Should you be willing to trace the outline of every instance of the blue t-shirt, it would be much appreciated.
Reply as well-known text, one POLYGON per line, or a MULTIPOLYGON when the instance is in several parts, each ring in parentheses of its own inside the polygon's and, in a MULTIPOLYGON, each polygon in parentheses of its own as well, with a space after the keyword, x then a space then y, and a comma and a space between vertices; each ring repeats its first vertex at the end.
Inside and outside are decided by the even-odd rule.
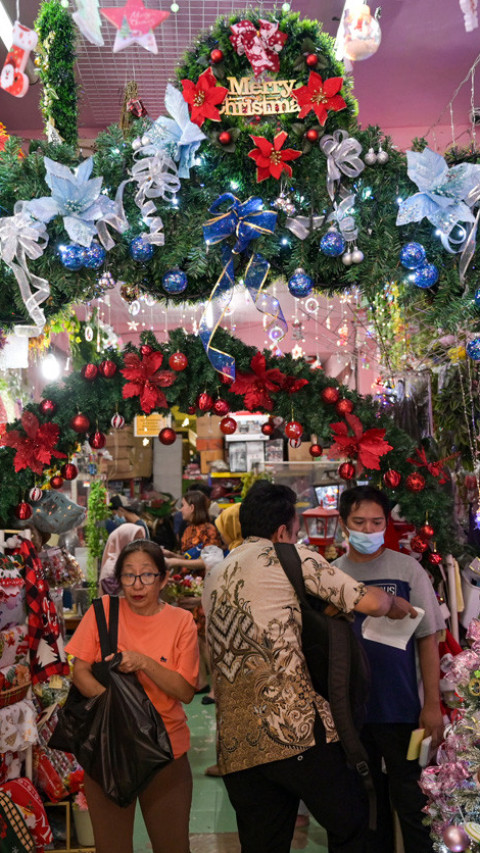
POLYGON ((431 583, 426 572, 412 557, 385 548, 382 554, 370 561, 354 562, 345 555, 333 562, 345 572, 366 585, 377 586, 392 594, 402 597, 425 610, 425 614, 404 650, 365 639, 361 636, 361 627, 365 614, 356 613, 354 628, 367 653, 371 669, 371 690, 365 718, 365 723, 402 723, 417 724, 421 706, 418 689, 419 675, 416 662, 416 639, 431 635, 446 627, 431 583))

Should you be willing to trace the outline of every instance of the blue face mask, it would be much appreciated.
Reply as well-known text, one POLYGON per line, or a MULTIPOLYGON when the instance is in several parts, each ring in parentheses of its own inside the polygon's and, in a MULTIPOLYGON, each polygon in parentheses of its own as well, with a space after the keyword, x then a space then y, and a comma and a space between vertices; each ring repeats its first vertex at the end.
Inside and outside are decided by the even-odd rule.
POLYGON ((347 529, 349 534, 349 542, 354 549, 359 553, 368 555, 373 554, 380 549, 380 548, 384 543, 385 530, 368 534, 358 531, 347 529))

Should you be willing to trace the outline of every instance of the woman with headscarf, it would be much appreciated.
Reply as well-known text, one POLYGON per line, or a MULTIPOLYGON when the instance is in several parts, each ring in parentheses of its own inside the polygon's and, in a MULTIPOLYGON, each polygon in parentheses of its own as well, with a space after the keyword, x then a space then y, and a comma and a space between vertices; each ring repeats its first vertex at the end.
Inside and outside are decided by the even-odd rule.
POLYGON ((116 595, 119 591, 119 586, 114 575, 114 571, 117 560, 124 547, 135 540, 145 538, 143 528, 135 524, 131 523, 125 522, 113 531, 109 536, 106 543, 102 559, 99 583, 99 595, 106 594, 111 594, 116 595))

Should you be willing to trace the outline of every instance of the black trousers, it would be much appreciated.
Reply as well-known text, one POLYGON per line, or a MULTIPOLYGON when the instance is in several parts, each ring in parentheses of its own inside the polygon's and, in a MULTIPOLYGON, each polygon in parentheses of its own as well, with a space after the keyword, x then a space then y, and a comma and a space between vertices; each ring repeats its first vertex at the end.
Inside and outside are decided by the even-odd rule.
POLYGON ((326 744, 323 725, 316 726, 316 745, 300 755, 238 771, 223 777, 230 800, 235 810, 242 853, 289 853, 300 799, 304 801, 310 812, 328 832, 328 853, 366 853, 366 837, 368 818, 368 807, 363 788, 355 773, 347 766, 343 750, 339 743, 326 744))
POLYGON ((416 726, 408 724, 367 724, 362 731, 362 740, 369 754, 371 770, 375 785, 377 797, 377 831, 370 836, 368 853, 394 853, 394 835, 391 805, 396 809, 401 826, 405 853, 431 853, 433 846, 428 827, 422 824, 423 814, 422 810, 427 801, 418 784, 421 770, 416 760, 407 761, 406 756, 411 733, 416 726), (382 757, 384 760, 387 773, 382 773, 382 757))

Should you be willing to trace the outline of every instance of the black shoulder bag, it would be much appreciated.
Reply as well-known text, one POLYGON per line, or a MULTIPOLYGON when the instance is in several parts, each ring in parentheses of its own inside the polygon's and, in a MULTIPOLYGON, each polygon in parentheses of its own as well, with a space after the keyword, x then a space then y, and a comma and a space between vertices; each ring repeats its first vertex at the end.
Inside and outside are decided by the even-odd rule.
POLYGON ((295 591, 299 600, 302 618, 302 648, 315 691, 328 701, 337 732, 348 762, 359 774, 366 789, 369 801, 369 829, 376 829, 376 801, 373 783, 368 764, 368 754, 360 739, 358 731, 362 724, 365 705, 368 697, 370 677, 368 660, 354 633, 350 622, 340 613, 334 616, 328 614, 328 603, 306 592, 302 572, 300 556, 295 546, 287 543, 276 543, 274 547, 280 563, 295 591))

